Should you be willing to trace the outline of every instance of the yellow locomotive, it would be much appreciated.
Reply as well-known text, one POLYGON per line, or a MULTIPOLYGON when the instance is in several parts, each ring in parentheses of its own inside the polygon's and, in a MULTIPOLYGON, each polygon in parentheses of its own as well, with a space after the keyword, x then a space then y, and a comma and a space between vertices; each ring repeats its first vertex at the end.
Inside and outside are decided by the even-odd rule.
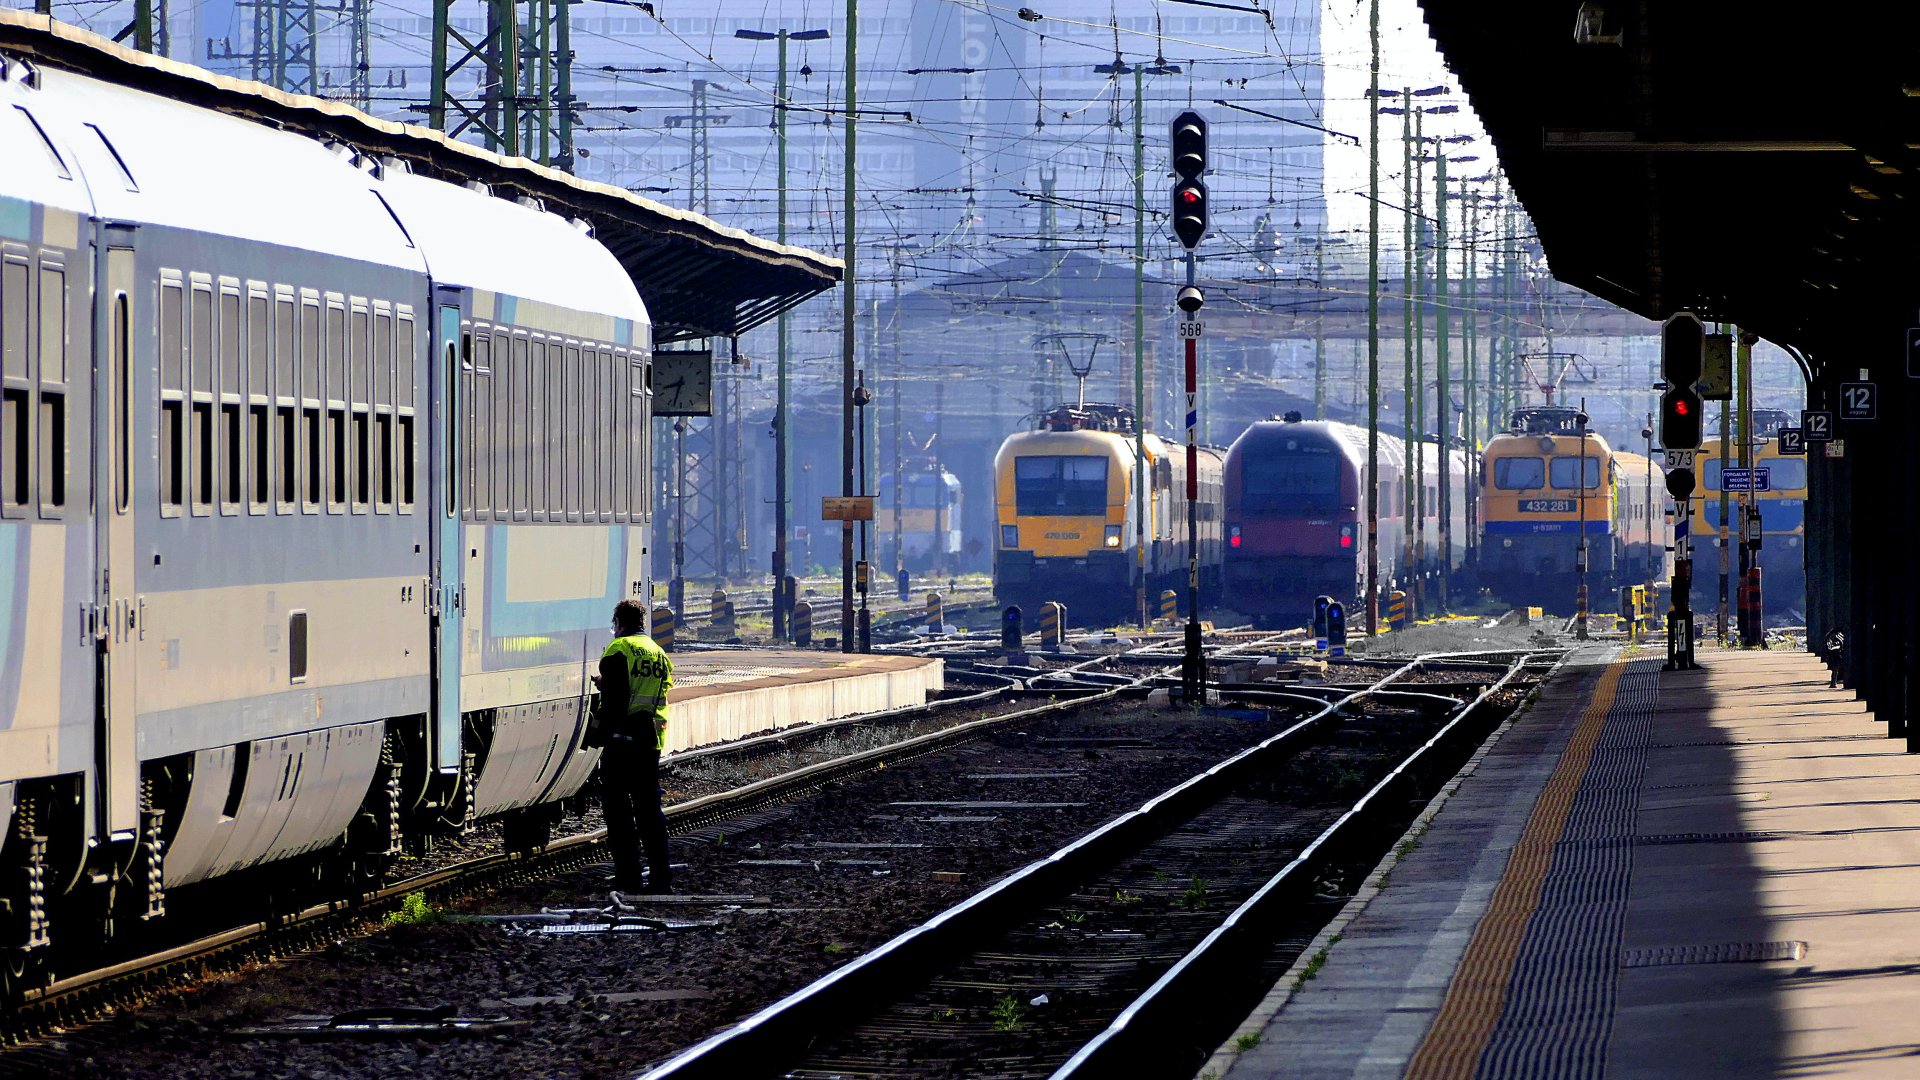
MULTIPOLYGON (((1734 510, 1730 516, 1735 529, 1731 542, 1739 543, 1737 500, 1750 497, 1760 510, 1760 539, 1759 564, 1763 572, 1763 603, 1768 612, 1795 610, 1804 607, 1805 575, 1803 556, 1804 520, 1808 481, 1808 459, 1803 455, 1781 455, 1777 439, 1780 428, 1794 426, 1796 420, 1789 412, 1757 408, 1753 412, 1753 490, 1750 494, 1742 483, 1725 484, 1734 510)), ((1717 437, 1703 440, 1698 454, 1700 485, 1695 494, 1695 533, 1703 542, 1708 535, 1728 538, 1720 514, 1722 486, 1721 443, 1717 437)), ((1698 572, 1715 572, 1703 563, 1697 564, 1698 572)), ((1737 447, 1730 456, 1732 465, 1738 466, 1737 447)))
POLYGON ((1583 431, 1578 409, 1548 406, 1516 409, 1508 432, 1491 439, 1483 454, 1480 479, 1481 571, 1502 599, 1515 604, 1538 604, 1559 610, 1570 610, 1579 578, 1579 541, 1586 540, 1587 582, 1594 597, 1606 595, 1622 584, 1637 584, 1658 576, 1666 560, 1666 528, 1658 493, 1664 492, 1664 473, 1644 456, 1614 451, 1603 437, 1583 431))
MULTIPOLYGON (((1187 451, 1151 434, 1144 436, 1146 476, 1146 521, 1138 520, 1135 495, 1137 422, 1131 408, 1118 405, 1062 405, 1042 415, 1036 430, 1008 436, 995 458, 997 521, 994 574, 996 596, 1001 604, 1019 604, 1030 612, 1049 599, 1065 603, 1078 623, 1112 620, 1132 616, 1142 576, 1150 596, 1170 587, 1184 593, 1187 575, 1187 451), (1144 567, 1136 544, 1145 535, 1144 567)), ((1196 452, 1200 583, 1204 602, 1218 596, 1222 562, 1222 454, 1204 447, 1196 452)))

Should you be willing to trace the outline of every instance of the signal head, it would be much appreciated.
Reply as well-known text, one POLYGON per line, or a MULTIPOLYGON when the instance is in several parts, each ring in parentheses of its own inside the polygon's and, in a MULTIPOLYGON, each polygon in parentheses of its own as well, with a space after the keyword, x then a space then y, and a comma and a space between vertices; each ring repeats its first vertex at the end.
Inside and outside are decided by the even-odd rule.
POLYGON ((1175 174, 1183 180, 1197 179, 1207 169, 1207 121, 1196 112, 1189 110, 1178 115, 1171 123, 1171 156, 1175 174))
POLYGON ((1689 386, 1676 386, 1661 396, 1659 421, 1662 446, 1673 450, 1695 449, 1700 446, 1703 430, 1703 403, 1699 394, 1689 386))
POLYGON ((1204 306, 1204 296, 1200 289, 1193 286, 1182 286, 1176 296, 1176 305, 1184 312, 1190 314, 1198 312, 1204 306))
POLYGON ((1207 190, 1203 182, 1195 179, 1177 181, 1172 192, 1172 212, 1174 231, 1181 244, 1189 250, 1195 249, 1207 232, 1208 222, 1207 190))
POLYGON ((1682 311, 1668 318, 1661 328, 1661 371, 1663 379, 1673 386, 1691 390, 1703 374, 1705 337, 1704 329, 1699 319, 1693 313, 1682 311))

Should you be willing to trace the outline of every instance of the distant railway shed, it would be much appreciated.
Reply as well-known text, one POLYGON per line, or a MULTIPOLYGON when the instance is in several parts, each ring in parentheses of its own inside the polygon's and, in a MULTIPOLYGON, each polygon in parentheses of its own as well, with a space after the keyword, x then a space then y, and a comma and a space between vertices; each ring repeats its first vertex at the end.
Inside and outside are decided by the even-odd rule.
POLYGON ((31 12, 0 11, 0 53, 34 64, 97 77, 344 146, 361 155, 366 169, 383 169, 398 161, 413 172, 454 183, 486 185, 498 197, 536 201, 549 211, 589 227, 631 276, 653 319, 655 345, 700 338, 738 336, 835 285, 842 279, 843 262, 807 249, 779 244, 606 184, 586 180, 523 158, 502 156, 427 128, 378 119, 340 102, 287 93, 262 84, 217 75, 186 64, 119 46, 103 37, 31 12))
POLYGON ((1920 750, 1908 683, 1920 637, 1915 560, 1920 450, 1908 434, 1920 397, 1920 268, 1912 256, 1920 233, 1920 143, 1914 139, 1920 68, 1910 44, 1920 32, 1920 9, 1904 6, 1845 6, 1787 13, 1719 0, 1679 6, 1586 1, 1543 5, 1515 0, 1421 0, 1429 28, 1488 130, 1514 188, 1534 221, 1556 276, 1655 320, 1683 311, 1736 325, 1789 348, 1807 380, 1809 409, 1831 411, 1834 442, 1812 448, 1806 530, 1808 640, 1912 750, 1920 750))

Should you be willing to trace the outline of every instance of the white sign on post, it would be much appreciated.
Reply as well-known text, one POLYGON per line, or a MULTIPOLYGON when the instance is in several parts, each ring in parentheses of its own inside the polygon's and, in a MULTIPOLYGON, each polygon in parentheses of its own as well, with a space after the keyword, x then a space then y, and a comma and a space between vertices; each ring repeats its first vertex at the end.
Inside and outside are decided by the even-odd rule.
POLYGON ((1663 465, 1666 470, 1689 469, 1693 467, 1696 450, 1664 450, 1664 456, 1663 465))
POLYGON ((1181 340, 1198 339, 1203 336, 1204 323, 1199 320, 1189 320, 1183 319, 1178 322, 1178 335, 1181 340))

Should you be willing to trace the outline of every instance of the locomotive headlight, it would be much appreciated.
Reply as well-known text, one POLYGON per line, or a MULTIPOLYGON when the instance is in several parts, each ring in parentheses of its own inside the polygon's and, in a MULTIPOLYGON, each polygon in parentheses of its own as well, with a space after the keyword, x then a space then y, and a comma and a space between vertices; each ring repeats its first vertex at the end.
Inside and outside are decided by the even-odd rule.
POLYGON ((1001 546, 1005 548, 1018 548, 1018 530, 1016 525, 1002 525, 1000 530, 1001 546))
POLYGON ((1122 526, 1115 524, 1110 524, 1105 527, 1104 545, 1109 548, 1118 548, 1121 543, 1122 526))
POLYGON ((1340 539, 1340 545, 1343 549, 1352 548, 1354 541, 1354 527, 1350 525, 1343 525, 1341 528, 1340 539))
POLYGON ((1503 548, 1510 548, 1513 546, 1513 542, 1511 538, 1503 538, 1502 544, 1503 548))
POLYGON ((1797 548, 1800 544, 1800 539, 1796 536, 1790 536, 1787 542, 1789 548, 1797 548))
POLYGON ((1228 546, 1234 548, 1239 548, 1242 543, 1242 537, 1241 528, 1238 524, 1227 525, 1228 546))

